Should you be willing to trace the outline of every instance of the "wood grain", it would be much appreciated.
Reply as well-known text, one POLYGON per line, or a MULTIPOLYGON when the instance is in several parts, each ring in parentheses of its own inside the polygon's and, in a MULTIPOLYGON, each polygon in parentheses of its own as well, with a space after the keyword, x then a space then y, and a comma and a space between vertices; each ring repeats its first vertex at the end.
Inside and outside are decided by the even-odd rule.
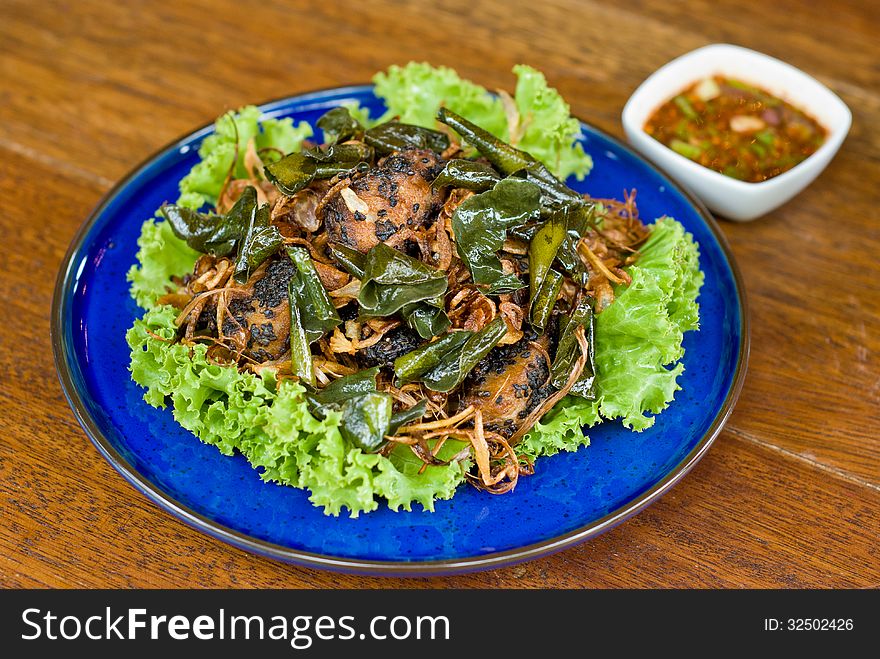
POLYGON ((9 319, 0 335, 0 520, 0 586, 300 587, 868 587, 880 585, 878 505, 880 500, 880 278, 877 182, 880 178, 880 52, 874 32, 880 13, 875 2, 838 2, 831 12, 803 2, 747 3, 724 0, 609 2, 562 0, 543 2, 345 3, 193 1, 118 3, 6 0, 0 7, 0 225, 11 244, 0 261, 0 298, 9 319), (794 200, 754 224, 722 223, 743 273, 751 305, 752 351, 749 373, 739 404, 717 444, 691 474, 658 504, 590 543, 541 560, 491 572, 447 578, 393 580, 334 575, 266 560, 220 544, 171 518, 134 491, 93 449, 67 407, 52 367, 48 320, 54 278, 69 240, 102 193, 137 162, 171 139, 238 105, 327 86, 366 81, 379 69, 416 58, 449 65, 489 88, 511 87, 510 67, 521 60, 542 69, 582 118, 620 136, 619 113, 630 92, 654 69, 678 54, 715 40, 738 43, 790 61, 832 87, 854 111, 853 130, 835 160, 818 180, 794 200))

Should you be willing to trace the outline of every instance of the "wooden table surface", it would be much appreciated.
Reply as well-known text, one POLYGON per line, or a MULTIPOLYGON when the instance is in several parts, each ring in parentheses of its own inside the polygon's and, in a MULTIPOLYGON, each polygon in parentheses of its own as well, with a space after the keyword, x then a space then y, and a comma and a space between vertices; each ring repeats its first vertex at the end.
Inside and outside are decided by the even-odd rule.
POLYGON ((0 2, 0 223, 5 248, 0 259, 0 300, 8 313, 0 339, 0 587, 877 587, 880 583, 880 235, 880 51, 876 34, 880 8, 871 0, 835 3, 833 10, 808 2, 551 0, 547 2, 448 0, 435 9, 423 2, 303 2, 237 1, 109 2, 4 0, 0 2), (813 185, 780 209, 752 224, 721 223, 743 272, 751 308, 752 348, 746 387, 726 428, 702 462, 663 499, 634 518, 591 542, 543 559, 495 571, 444 578, 399 580, 345 576, 273 562, 222 544, 182 524, 137 493, 98 455, 68 409, 53 368, 48 319, 54 278, 71 237, 99 199, 129 168, 175 137, 209 121, 227 108, 318 88, 369 80, 374 71, 413 59, 448 65, 489 88, 512 87, 511 65, 522 61, 539 67, 572 104, 574 114, 619 137, 621 109, 632 90, 653 70, 677 55, 711 42, 734 42, 779 57, 807 71, 838 93, 854 112, 853 129, 836 158, 813 185))

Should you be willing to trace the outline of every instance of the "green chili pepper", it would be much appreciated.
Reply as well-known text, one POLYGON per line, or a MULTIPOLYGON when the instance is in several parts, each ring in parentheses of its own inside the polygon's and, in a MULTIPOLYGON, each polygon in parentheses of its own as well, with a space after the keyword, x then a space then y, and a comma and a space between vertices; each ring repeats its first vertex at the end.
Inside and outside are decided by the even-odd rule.
POLYGON ((270 224, 270 209, 267 203, 252 212, 247 233, 241 244, 235 266, 233 277, 238 283, 245 284, 252 272, 282 247, 283 241, 281 234, 276 227, 270 224))
POLYGON ((321 282, 308 251, 304 247, 292 246, 287 248, 287 253, 297 270, 291 278, 291 286, 296 294, 296 303, 301 312, 301 321, 306 332, 308 342, 312 343, 331 331, 342 322, 325 289, 321 282))
POLYGON ((590 298, 583 297, 578 303, 573 311, 568 316, 563 316, 560 324, 556 355, 551 368, 551 384, 557 388, 563 387, 568 380, 581 353, 579 344, 576 338, 576 331, 578 327, 584 327, 589 347, 586 366, 578 382, 581 385, 576 393, 586 398, 592 386, 595 373, 593 355, 593 330, 594 316, 590 298))
POLYGON ((672 139, 669 144, 670 148, 681 155, 693 160, 698 159, 703 151, 700 147, 677 139, 672 139))
POLYGON ((699 120, 699 115, 685 96, 679 95, 674 98, 674 102, 675 104, 687 118, 695 121, 699 120))
POLYGON ((386 154, 407 149, 429 149, 439 153, 449 147, 449 139, 446 134, 419 126, 403 123, 393 120, 374 127, 366 131, 364 135, 364 141, 375 149, 378 153, 386 154))
POLYGON ((316 381, 314 366, 309 343, 302 325, 300 311, 296 303, 297 295, 292 280, 288 290, 288 296, 290 303, 290 313, 291 317, 290 330, 291 363, 293 375, 298 377, 300 381, 313 387, 316 381))
POLYGON ((421 379, 430 390, 441 392, 449 392, 459 385, 478 362, 494 347, 507 332, 507 327, 503 317, 498 315, 488 325, 468 338, 460 348, 447 353, 441 359, 438 365, 423 375, 421 379))
POLYGON ((483 192, 492 188, 501 178, 491 166, 479 162, 463 159, 454 159, 449 161, 432 183, 434 188, 449 187, 463 188, 477 192, 483 192))
POLYGON ((438 366, 445 355, 458 349, 474 334, 469 331, 452 331, 436 340, 399 357, 394 362, 395 386, 401 386, 416 381, 429 371, 438 366))
POLYGON ((755 135, 755 139, 762 144, 768 147, 772 147, 776 140, 775 132, 771 129, 765 129, 755 135))
POLYGON ((563 283, 564 277, 555 270, 550 269, 547 273, 538 292, 531 302, 530 307, 530 318, 532 326, 540 332, 544 329, 554 307, 563 283))
POLYGON ((526 179, 538 185, 543 193, 544 203, 549 206, 583 206, 586 202, 582 196, 569 188, 549 171, 545 165, 526 152, 518 149, 502 141, 483 129, 446 108, 440 108, 437 119, 449 126, 490 161, 493 166, 504 175, 524 175, 526 179))

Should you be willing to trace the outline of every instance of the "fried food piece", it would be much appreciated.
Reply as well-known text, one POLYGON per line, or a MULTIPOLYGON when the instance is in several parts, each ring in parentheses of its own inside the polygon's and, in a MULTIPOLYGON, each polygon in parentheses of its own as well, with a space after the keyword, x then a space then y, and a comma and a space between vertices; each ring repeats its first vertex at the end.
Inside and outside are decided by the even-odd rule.
POLYGON ((441 204, 441 193, 431 187, 431 183, 446 163, 434 151, 412 149, 393 154, 379 161, 378 165, 349 185, 333 191, 332 198, 323 203, 321 210, 322 219, 331 241, 340 243, 364 253, 378 243, 383 242, 394 248, 404 248, 407 241, 412 239, 415 230, 431 222, 441 204))
POLYGON ((482 411, 485 430, 497 432, 507 438, 512 436, 531 412, 556 391, 549 383, 549 351, 552 347, 550 338, 555 332, 546 332, 540 336, 529 330, 517 343, 496 347, 476 365, 464 382, 459 406, 462 410, 471 404, 482 411))

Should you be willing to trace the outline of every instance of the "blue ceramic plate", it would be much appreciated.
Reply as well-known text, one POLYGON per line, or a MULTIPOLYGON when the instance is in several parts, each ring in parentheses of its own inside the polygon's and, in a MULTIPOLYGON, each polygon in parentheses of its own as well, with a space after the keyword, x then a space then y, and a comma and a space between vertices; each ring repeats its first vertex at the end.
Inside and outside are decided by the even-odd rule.
MULTIPOLYGON (((143 391, 128 378, 129 351, 123 335, 141 313, 129 296, 125 274, 134 262, 140 226, 164 201, 176 199, 178 182, 197 161, 198 143, 213 130, 208 126, 169 146, 130 174, 105 197, 74 239, 58 279, 53 306, 53 340, 56 364, 66 396, 83 428, 106 459, 142 493, 180 519, 220 539, 256 553, 311 566, 366 573, 431 574, 483 569, 533 558, 591 538, 639 511, 674 485, 708 449, 732 409, 744 376, 748 345, 747 319, 742 283, 721 232, 705 208, 623 144, 587 125, 581 141, 596 165, 585 181, 572 186, 597 197, 621 197, 624 189, 637 188, 641 216, 651 219, 665 214, 678 218, 699 243, 705 282, 700 298, 702 330, 686 334, 682 389, 654 426, 639 435, 611 422, 591 430, 591 447, 539 461, 535 475, 521 479, 514 493, 498 497, 462 486, 452 500, 437 502, 436 512, 393 512, 384 507, 357 519, 328 517, 309 503, 306 492, 261 481, 242 456, 231 458, 202 443, 173 420, 171 410, 155 410, 142 400, 143 391)), ((262 105, 264 115, 313 122, 325 111, 343 101, 360 101, 376 115, 383 109, 368 86, 323 91, 262 105)))

